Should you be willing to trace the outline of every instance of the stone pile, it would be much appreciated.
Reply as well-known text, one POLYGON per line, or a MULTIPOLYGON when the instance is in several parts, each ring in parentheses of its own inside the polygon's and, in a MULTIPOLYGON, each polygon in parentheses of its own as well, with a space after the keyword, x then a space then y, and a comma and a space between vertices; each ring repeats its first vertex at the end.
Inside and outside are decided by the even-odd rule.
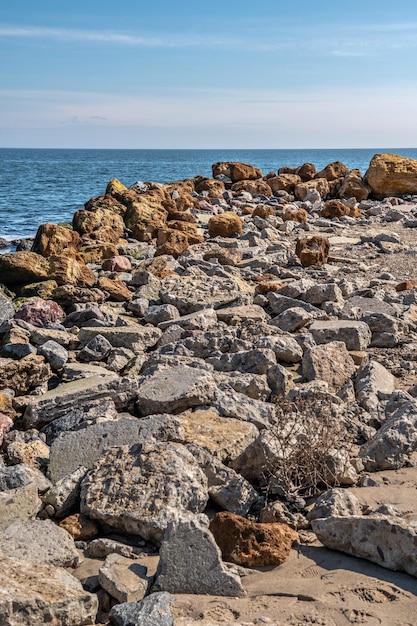
POLYGON ((127 624, 159 613, 162 623, 172 624, 172 593, 198 593, 239 596, 245 593, 240 578, 244 568, 279 565, 286 559, 301 530, 311 528, 323 544, 416 576, 416 524, 396 508, 365 510, 345 488, 378 484, 378 472, 414 465, 417 447, 417 375, 414 364, 417 346, 417 282, 412 281, 417 251, 411 241, 417 218, 417 162, 394 155, 375 155, 365 177, 337 161, 318 172, 312 163, 263 175, 259 169, 242 163, 215 163, 211 180, 200 176, 171 184, 137 183, 128 189, 114 178, 103 193, 74 214, 72 227, 50 224, 40 226, 31 250, 0 256, 0 552, 1 556, 0 623, 15 625, 54 623, 82 626, 109 612, 112 624, 127 624), (103 561, 98 577, 76 580, 81 551, 103 561), (150 576, 140 561, 143 554, 161 552, 156 576, 150 576), (302 448, 308 466, 301 477, 296 466, 302 448), (310 479, 320 456, 320 474, 310 479), (313 506, 308 498, 326 492, 313 506))

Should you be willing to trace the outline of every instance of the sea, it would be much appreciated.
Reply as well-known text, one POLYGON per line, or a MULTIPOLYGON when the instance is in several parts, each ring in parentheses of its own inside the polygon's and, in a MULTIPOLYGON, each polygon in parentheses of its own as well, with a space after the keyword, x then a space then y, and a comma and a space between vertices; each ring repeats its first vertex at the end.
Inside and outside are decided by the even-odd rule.
POLYGON ((241 161, 258 167, 266 174, 285 166, 295 167, 306 162, 313 162, 319 170, 332 161, 343 161, 350 169, 357 168, 364 174, 373 155, 382 152, 389 152, 417 159, 417 149, 390 148, 366 149, 341 149, 213 150, 201 150, 87 149, 36 149, 2 148, 0 152, 0 237, 10 241, 34 236, 40 224, 48 222, 58 223, 71 221, 74 212, 82 207, 87 200, 103 193, 109 180, 115 177, 128 187, 138 181, 169 182, 199 175, 211 176, 211 164, 220 161, 241 161))

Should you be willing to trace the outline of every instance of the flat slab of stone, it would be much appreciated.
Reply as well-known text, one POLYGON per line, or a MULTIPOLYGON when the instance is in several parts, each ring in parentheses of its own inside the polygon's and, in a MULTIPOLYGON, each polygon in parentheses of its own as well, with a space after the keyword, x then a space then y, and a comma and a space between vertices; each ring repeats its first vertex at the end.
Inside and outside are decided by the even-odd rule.
POLYGON ((151 580, 147 576, 147 568, 136 561, 117 554, 109 554, 99 572, 99 583, 112 597, 122 603, 142 600, 146 594, 151 580))
POLYGON ((365 322, 349 320, 330 320, 322 321, 316 320, 310 325, 309 330, 317 344, 324 344, 333 341, 342 341, 346 344, 346 348, 350 351, 363 351, 369 346, 372 337, 370 328, 365 322))
POLYGON ((142 352, 155 345, 163 333, 160 329, 153 326, 138 326, 104 327, 85 327, 81 328, 78 335, 78 339, 84 344, 88 342, 97 335, 101 335, 114 347, 124 347, 134 351, 135 353, 142 352))
POLYGON ((9 626, 44 626, 48 624, 79 626, 94 624, 98 606, 98 600, 96 595, 86 592, 79 581, 62 568, 23 560, 4 557, 1 564, 0 573, 0 623, 9 626))
POLYGON ((188 411, 178 415, 177 418, 185 432, 184 442, 192 443, 207 449, 214 456, 223 461, 227 462, 236 458, 246 449, 248 445, 258 437, 259 432, 254 424, 231 418, 219 416, 218 412, 213 409, 188 411))
POLYGON ((253 305, 240 306, 217 309, 216 313, 219 320, 229 324, 234 320, 238 320, 239 322, 243 322, 247 320, 256 321, 265 321, 269 319, 269 317, 265 310, 259 305, 251 304, 253 305))
POLYGON ((0 533, 0 558, 11 557, 25 562, 29 561, 62 567, 76 567, 80 560, 72 538, 67 532, 50 521, 36 519, 27 521, 15 521, 0 533))
POLYGON ((175 413, 196 406, 208 404, 216 389, 216 384, 211 374, 205 370, 180 365, 163 369, 150 376, 140 380, 138 393, 137 406, 142 416, 161 413, 175 413))
POLYGON ((202 272, 200 277, 189 275, 177 277, 169 276, 163 280, 160 295, 163 302, 176 306, 182 315, 185 315, 201 309, 210 308, 218 309, 226 307, 237 301, 243 292, 240 285, 233 278, 209 277, 202 272))
POLYGON ((380 515, 335 517, 321 518, 312 521, 312 527, 319 540, 328 548, 341 551, 354 556, 367 559, 387 569, 406 572, 412 576, 417 577, 417 555, 415 547, 417 543, 417 525, 408 522, 400 518, 380 515))
POLYGON ((396 309, 388 303, 376 298, 371 298, 360 296, 354 296, 348 299, 345 304, 342 311, 343 314, 349 314, 353 308, 360 308, 363 314, 376 312, 377 313, 383 313, 396 316, 397 312, 396 309))
POLYGON ((51 445, 48 473, 51 481, 55 484, 60 480, 70 475, 76 470, 83 466, 90 470, 96 461, 110 448, 137 443, 144 443, 154 437, 158 439, 181 438, 180 425, 174 416, 156 416, 140 419, 131 416, 94 424, 80 430, 63 433, 54 440, 51 445))
POLYGON ((110 398, 114 400, 117 409, 125 408, 130 401, 136 398, 137 388, 137 383, 136 379, 118 377, 115 373, 107 376, 94 376, 61 384, 57 387, 36 398, 28 405, 24 414, 24 422, 25 428, 38 428, 68 413, 74 405, 100 398, 110 398))
POLYGON ((182 444, 153 442, 145 445, 126 446, 109 450, 97 463, 95 467, 81 483, 81 512, 93 519, 104 522, 113 528, 159 543, 170 521, 177 518, 180 512, 186 510, 199 514, 205 508, 208 498, 206 477, 191 453, 182 444))
POLYGON ((356 369, 353 360, 350 356, 344 342, 338 341, 334 341, 329 343, 318 345, 306 351, 303 357, 302 364, 302 369, 304 377, 309 381, 318 379, 328 382, 330 392, 337 392, 350 378, 356 369))

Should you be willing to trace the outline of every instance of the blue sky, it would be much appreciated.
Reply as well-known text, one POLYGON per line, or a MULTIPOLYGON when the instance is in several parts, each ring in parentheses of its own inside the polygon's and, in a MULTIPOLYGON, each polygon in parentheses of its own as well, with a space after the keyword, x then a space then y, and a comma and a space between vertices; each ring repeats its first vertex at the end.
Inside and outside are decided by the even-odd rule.
POLYGON ((2 2, 0 23, 0 147, 195 148, 280 148, 417 147, 417 3, 413 0, 361 0, 274 1, 122 0, 73 0, 69 3, 52 0, 2 2))

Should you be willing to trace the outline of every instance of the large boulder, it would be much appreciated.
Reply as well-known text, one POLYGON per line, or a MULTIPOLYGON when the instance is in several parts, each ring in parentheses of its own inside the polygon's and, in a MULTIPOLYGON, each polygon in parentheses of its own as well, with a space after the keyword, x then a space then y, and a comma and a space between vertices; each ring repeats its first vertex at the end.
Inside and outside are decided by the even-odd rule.
POLYGON ((373 196, 378 199, 391 196, 401 196, 405 194, 413 194, 417 193, 417 160, 412 159, 393 154, 381 153, 383 154, 375 154, 370 163, 367 171, 365 177, 370 188, 373 196))
POLYGON ((34 252, 26 251, 18 251, 20 252, 8 253, 0 256, 0 270, 1 282, 9 286, 18 285, 26 283, 38 282, 46 280, 49 276, 49 262, 42 256, 34 252))
POLYGON ((340 198, 348 199, 354 197, 359 202, 367 199, 370 193, 370 188, 363 179, 359 169, 354 169, 345 177, 339 189, 338 194, 340 198))
POLYGON ((192 454, 181 444, 169 442, 165 443, 151 442, 141 445, 125 446, 109 450, 96 464, 94 468, 81 483, 81 512, 91 518, 105 523, 112 528, 159 543, 170 521, 177 519, 181 511, 199 513, 204 510, 208 498, 206 477, 192 454))
POLYGON ((302 362, 302 369, 304 377, 309 381, 320 379, 324 381, 328 384, 330 392, 337 393, 350 378, 356 369, 354 362, 348 351, 344 342, 340 341, 333 341, 326 344, 316 345, 305 352, 302 362))
POLYGON ((255 180, 262 177, 262 171, 254 166, 240 162, 219 162, 212 165, 213 178, 222 175, 229 177, 233 183, 244 180, 255 180))
POLYGON ((366 516, 333 516, 325 518, 319 518, 312 521, 312 527, 319 540, 328 548, 346 553, 359 558, 367 559, 387 569, 406 572, 412 576, 417 577, 417 559, 415 547, 417 542, 417 526, 399 518, 374 514, 366 516))
POLYGON ((86 210, 75 211, 73 218, 73 229, 83 237, 105 242, 110 242, 115 243, 122 235, 124 231, 124 225, 123 218, 113 211, 108 209, 86 210))
POLYGON ((51 223, 46 223, 39 226, 32 248, 32 251, 37 253, 47 258, 52 255, 61 255, 66 248, 71 248, 77 250, 81 247, 81 238, 79 234, 71 229, 51 223))
POLYGON ((349 173, 348 167, 341 162, 337 161, 329 164, 323 169, 317 173, 315 177, 316 179, 320 178, 324 178, 328 181, 332 181, 345 176, 349 173))
POLYGON ((25 395, 48 380, 52 375, 50 367, 41 356, 31 354, 19 360, 4 358, 0 358, 0 388, 8 387, 13 389, 14 393, 18 396, 25 395))
POLYGON ((43 626, 47 624, 55 624, 64 626, 84 626, 88 624, 94 624, 98 606, 98 600, 96 595, 86 592, 79 581, 63 569, 50 565, 19 559, 3 557, 0 572, 0 624, 7 626, 43 626))
POLYGON ((80 560, 72 538, 70 534, 50 521, 37 519, 25 521, 16 520, 0 533, 0 559, 7 557, 15 558, 25 562, 29 561, 62 567, 75 567, 79 565, 80 560))
POLYGON ((145 194, 129 204, 125 217, 125 222, 127 227, 131 232, 133 237, 140 241, 150 241, 157 236, 158 230, 164 227, 167 219, 168 213, 162 204, 162 200, 160 196, 150 194, 145 194))
POLYGON ((75 285, 82 288, 87 288, 91 287, 95 284, 96 280, 94 272, 86 266, 84 262, 66 254, 60 254, 62 255, 51 256, 49 259, 49 277, 55 280, 60 285, 64 285, 68 284, 75 285))
POLYGON ((284 173, 277 176, 268 178, 266 181, 272 192, 276 192, 282 190, 293 195, 295 186, 302 182, 301 178, 295 174, 288 173, 284 173))
POLYGON ((110 617, 111 623, 117 626, 130 626, 134 624, 143 624, 149 626, 173 626, 173 618, 170 606, 176 598, 167 592, 155 592, 148 596, 139 602, 130 602, 117 604, 110 610, 110 617))

